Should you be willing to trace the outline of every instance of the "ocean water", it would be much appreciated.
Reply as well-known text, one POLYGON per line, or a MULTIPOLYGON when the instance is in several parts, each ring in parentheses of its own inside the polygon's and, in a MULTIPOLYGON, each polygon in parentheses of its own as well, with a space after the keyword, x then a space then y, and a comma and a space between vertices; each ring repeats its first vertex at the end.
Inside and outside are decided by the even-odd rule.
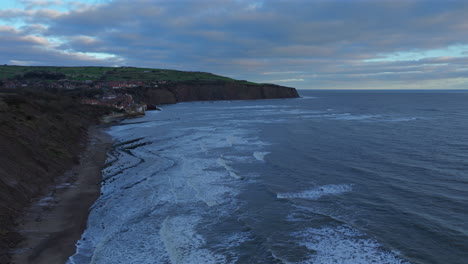
POLYGON ((468 91, 300 91, 302 98, 277 100, 200 102, 163 106, 162 112, 148 112, 145 117, 128 120, 108 130, 117 142, 105 169, 101 196, 92 207, 87 228, 77 246, 77 252, 67 263, 306 263, 445 263, 468 263, 468 91))

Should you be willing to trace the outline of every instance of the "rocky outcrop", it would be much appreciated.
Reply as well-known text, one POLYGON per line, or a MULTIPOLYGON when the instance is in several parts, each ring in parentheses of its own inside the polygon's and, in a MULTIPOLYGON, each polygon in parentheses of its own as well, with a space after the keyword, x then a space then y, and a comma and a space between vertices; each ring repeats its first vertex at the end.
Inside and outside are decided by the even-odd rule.
POLYGON ((198 101, 227 100, 244 100, 267 99, 290 98, 295 98, 299 97, 297 91, 293 88, 270 84, 255 84, 241 81, 231 82, 223 82, 219 81, 213 82, 178 82, 172 83, 159 87, 132 89, 126 90, 137 98, 147 104, 157 105, 160 104, 172 104, 177 102, 198 101))

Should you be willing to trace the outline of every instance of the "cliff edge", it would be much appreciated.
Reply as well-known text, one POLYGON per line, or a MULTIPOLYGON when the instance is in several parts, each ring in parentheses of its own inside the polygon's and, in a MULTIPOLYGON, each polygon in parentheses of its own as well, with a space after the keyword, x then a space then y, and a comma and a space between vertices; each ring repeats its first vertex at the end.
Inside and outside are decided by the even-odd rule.
POLYGON ((299 96, 295 88, 286 87, 272 84, 256 84, 239 81, 230 82, 218 81, 187 81, 183 82, 170 83, 157 87, 143 87, 130 89, 126 89, 126 92, 134 95, 139 100, 151 105, 167 104, 171 104, 179 102, 198 101, 231 100, 247 100, 268 99, 297 98, 299 96))

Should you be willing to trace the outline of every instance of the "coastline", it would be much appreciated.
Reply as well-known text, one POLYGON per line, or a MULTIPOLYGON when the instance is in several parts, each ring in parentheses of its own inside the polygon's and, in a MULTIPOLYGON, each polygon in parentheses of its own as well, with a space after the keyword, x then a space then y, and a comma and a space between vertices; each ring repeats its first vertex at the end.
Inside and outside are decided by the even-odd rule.
POLYGON ((65 263, 70 256, 74 254, 76 249, 75 244, 80 238, 86 226, 90 208, 100 194, 101 171, 107 157, 107 153, 112 146, 112 138, 98 127, 94 126, 89 129, 86 147, 80 158, 80 164, 73 167, 57 180, 56 184, 50 188, 48 194, 33 203, 18 220, 19 225, 17 229, 23 238, 12 253, 11 263, 33 263, 37 264, 46 263, 65 263))

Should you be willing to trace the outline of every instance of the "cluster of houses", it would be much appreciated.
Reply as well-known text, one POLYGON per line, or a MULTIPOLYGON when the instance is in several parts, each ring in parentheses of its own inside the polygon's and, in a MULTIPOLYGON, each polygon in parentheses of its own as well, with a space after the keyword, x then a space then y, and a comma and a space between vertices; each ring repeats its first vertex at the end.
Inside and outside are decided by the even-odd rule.
POLYGON ((142 87, 157 87, 160 85, 167 84, 167 81, 157 81, 125 80, 119 81, 85 80, 81 81, 73 80, 19 80, 2 80, 0 83, 0 88, 14 89, 21 88, 25 88, 64 89, 69 90, 80 89, 89 90, 87 89, 101 90, 105 91, 105 95, 92 98, 82 98, 80 103, 94 105, 101 105, 111 107, 131 115, 144 114, 147 109, 147 105, 135 102, 132 95, 128 94, 123 91, 116 91, 120 89, 142 87))
POLYGON ((75 89, 106 89, 110 88, 113 89, 132 88, 145 86, 146 87, 158 87, 158 85, 165 84, 168 82, 166 81, 141 81, 137 80, 115 81, 103 81, 99 80, 95 81, 91 80, 85 80, 81 81, 64 79, 64 80, 49 81, 47 80, 2 80, 2 88, 12 89, 32 87, 37 88, 45 88, 66 89, 70 90, 75 89))
POLYGON ((83 98, 81 103, 85 104, 96 105, 101 105, 110 107, 125 111, 126 113, 133 114, 142 114, 146 111, 147 105, 143 104, 136 103, 131 95, 127 94, 109 94, 103 96, 99 98, 83 98))

